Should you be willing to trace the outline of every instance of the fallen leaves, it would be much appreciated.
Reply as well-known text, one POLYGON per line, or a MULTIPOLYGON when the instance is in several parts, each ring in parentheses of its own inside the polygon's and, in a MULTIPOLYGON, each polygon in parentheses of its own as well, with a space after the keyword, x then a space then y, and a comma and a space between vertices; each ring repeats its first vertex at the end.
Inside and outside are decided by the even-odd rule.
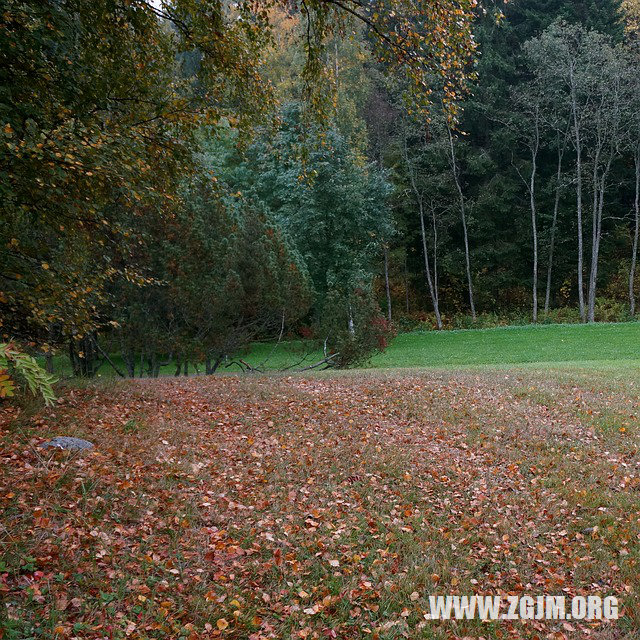
MULTIPOLYGON (((429 594, 609 593, 624 598, 631 616, 637 602, 639 529, 637 427, 601 432, 596 422, 608 411, 634 415, 638 399, 624 396, 620 389, 577 392, 574 381, 523 385, 517 376, 351 374, 332 377, 201 378, 120 383, 111 388, 69 389, 55 409, 21 417, 15 408, 3 408, 0 501, 3 509, 5 564, 0 570, 0 588, 15 635, 54 634, 87 638, 284 638, 421 637, 429 631, 447 638, 479 637, 473 622, 424 621, 429 594), (62 429, 92 438, 97 448, 84 456, 39 451, 37 443, 62 429), (123 429, 135 419, 136 429, 123 429)), ((482 631, 487 640, 597 637, 598 624, 533 621, 527 625, 510 621, 482 631)))
POLYGON ((218 629, 222 631, 226 629, 229 625, 229 624, 226 619, 222 618, 221 618, 217 620, 216 625, 218 629))

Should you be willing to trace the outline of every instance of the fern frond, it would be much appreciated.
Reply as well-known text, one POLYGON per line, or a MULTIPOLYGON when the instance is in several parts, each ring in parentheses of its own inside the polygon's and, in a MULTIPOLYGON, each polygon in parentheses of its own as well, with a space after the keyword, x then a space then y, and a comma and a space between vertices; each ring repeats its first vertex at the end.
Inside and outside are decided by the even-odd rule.
POLYGON ((53 390, 53 385, 56 381, 55 377, 47 373, 32 356, 22 352, 11 343, 0 343, 0 398, 13 396, 15 392, 15 380, 17 376, 24 381, 31 392, 35 395, 41 395, 49 407, 55 403, 55 396, 53 390))

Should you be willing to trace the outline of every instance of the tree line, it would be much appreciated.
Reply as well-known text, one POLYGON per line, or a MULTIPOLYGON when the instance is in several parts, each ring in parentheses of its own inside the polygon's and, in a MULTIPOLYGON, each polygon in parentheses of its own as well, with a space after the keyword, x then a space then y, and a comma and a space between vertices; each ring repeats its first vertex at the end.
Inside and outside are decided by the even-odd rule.
POLYGON ((2 93, 0 315, 3 342, 15 341, 52 363, 55 354, 66 353, 76 375, 91 376, 105 363, 124 375, 156 376, 170 362, 179 374, 197 366, 209 374, 233 363, 246 368, 240 355, 255 340, 305 339, 323 349, 325 366, 356 364, 384 346, 397 328, 480 322, 489 312, 537 321, 543 317, 592 321, 612 306, 633 318, 637 291, 639 136, 637 69, 638 6, 635 1, 537 0, 526 3, 387 0, 369 5, 316 0, 299 7, 273 1, 234 4, 108 0, 8 1, 0 23, 2 93))
POLYGON ((554 319, 568 322, 634 318, 637 298, 638 134, 638 3, 541 1, 508 4, 498 25, 493 16, 480 16, 476 30, 479 37, 478 79, 471 96, 463 102, 464 112, 459 126, 454 127, 436 111, 428 123, 403 115, 387 85, 379 83, 371 115, 374 146, 386 149, 386 162, 394 169, 396 229, 381 282, 391 280, 391 287, 380 287, 397 317, 412 316, 439 328, 443 326, 443 311, 450 322, 467 315, 471 326, 479 312, 526 322, 554 319))
MULTIPOLYGON (((405 79, 407 101, 424 113, 430 102, 424 88, 431 73, 448 92, 447 108, 454 118, 475 47, 470 33, 475 0, 399 2, 367 6, 351 1, 312 0, 299 6, 277 1, 227 3, 183 0, 7 0, 0 17, 1 128, 0 325, 4 342, 45 355, 49 366, 55 354, 67 353, 75 374, 91 377, 105 361, 125 375, 141 369, 153 377, 169 359, 185 373, 190 362, 204 363, 210 373, 253 341, 298 329, 321 340, 328 362, 346 364, 360 359, 367 345, 383 340, 373 290, 376 248, 384 226, 385 183, 336 125, 334 79, 327 61, 328 47, 356 32, 385 71, 405 79), (288 38, 287 53, 296 58, 295 99, 281 103, 274 87, 272 63, 282 34, 288 38), (350 216, 363 216, 364 224, 341 224, 350 216), (245 155, 251 153, 262 169, 254 171, 245 155), (309 228, 305 216, 315 216, 316 225, 309 228)), ((2 369, 15 365, 14 357, 1 360, 2 369)))

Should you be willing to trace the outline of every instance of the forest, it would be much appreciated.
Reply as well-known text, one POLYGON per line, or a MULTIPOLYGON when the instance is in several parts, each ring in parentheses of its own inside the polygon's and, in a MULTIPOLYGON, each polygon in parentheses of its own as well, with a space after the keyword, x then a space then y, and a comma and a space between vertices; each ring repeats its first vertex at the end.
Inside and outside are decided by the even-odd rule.
POLYGON ((349 366, 363 362, 399 331, 532 323, 634 320, 640 279, 637 262, 640 221, 640 4, 635 0, 388 1, 229 2, 180 0, 5 0, 0 21, 1 86, 0 209, 0 360, 38 372, 28 354, 41 357, 52 374, 56 354, 67 354, 75 375, 92 377, 101 365, 113 366, 121 376, 156 376, 168 362, 187 373, 190 362, 213 374, 256 341, 303 340, 321 346, 325 366, 349 366))

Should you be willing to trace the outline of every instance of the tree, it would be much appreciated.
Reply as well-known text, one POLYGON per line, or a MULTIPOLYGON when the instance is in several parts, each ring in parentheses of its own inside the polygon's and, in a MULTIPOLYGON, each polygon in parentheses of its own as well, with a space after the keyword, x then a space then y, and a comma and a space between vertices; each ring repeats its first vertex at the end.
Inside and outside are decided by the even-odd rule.
POLYGON ((549 311, 552 283, 552 277, 554 262, 554 252, 556 244, 556 238, 558 226, 558 217, 562 190, 563 166, 563 161, 566 153, 569 140, 570 126, 567 122, 563 133, 555 127, 553 117, 550 124, 555 131, 556 173, 553 187, 554 193, 553 210, 548 251, 548 261, 545 294, 544 312, 546 315, 549 311))
POLYGON ((192 143, 195 131, 228 118, 245 131, 273 108, 272 91, 260 74, 260 62, 272 41, 275 10, 284 9, 307 27, 300 30, 304 52, 305 96, 318 114, 327 98, 325 55, 327 42, 342 35, 352 20, 362 25, 378 57, 408 78, 410 101, 419 109, 428 101, 425 78, 436 72, 452 114, 467 77, 474 46, 471 34, 474 0, 401 2, 371 7, 348 1, 316 0, 294 7, 279 0, 232 3, 180 0, 157 3, 147 0, 68 0, 7 0, 0 21, 1 85, 11 88, 0 97, 3 143, 0 147, 2 197, 1 262, 3 331, 35 342, 79 340, 101 326, 100 309, 109 303, 106 296, 116 279, 145 283, 136 263, 137 254, 120 255, 144 214, 165 207, 177 194, 183 177, 197 170, 192 143))
POLYGON ((624 51, 604 46, 595 46, 591 53, 591 61, 593 66, 590 70, 594 87, 590 88, 592 96, 589 122, 591 130, 591 143, 588 147, 590 160, 592 167, 592 192, 593 196, 592 215, 592 247, 588 294, 588 322, 595 321, 595 306, 598 270, 603 227, 603 212, 606 192, 613 162, 619 157, 623 143, 622 118, 626 108, 624 87, 626 67, 624 51))
POLYGON ((463 191, 458 160, 456 154, 456 147, 454 139, 454 135, 451 125, 448 121, 446 125, 446 130, 449 143, 449 151, 450 165, 458 196, 463 232, 465 263, 469 301, 472 317, 475 321, 476 315, 471 268, 469 240, 467 222, 466 199, 463 191))
POLYGON ((622 112, 624 64, 619 63, 622 51, 614 49, 606 37, 578 26, 556 22, 538 38, 527 43, 527 51, 535 74, 547 89, 554 119, 559 112, 569 114, 576 168, 576 198, 578 249, 578 289, 580 313, 583 320, 594 321, 596 291, 605 193, 613 161, 618 156, 621 142, 621 116, 622 112), (584 267, 583 231, 584 183, 585 162, 589 164, 591 171, 592 213, 591 228, 592 232, 591 255, 588 284, 588 306, 585 308, 583 276, 584 267))
POLYGON ((525 177, 516 166, 516 169, 527 189, 529 196, 533 261, 532 274, 532 322, 537 324, 538 316, 538 241, 537 192, 538 166, 544 131, 543 106, 543 88, 536 80, 519 88, 519 92, 515 92, 512 97, 514 109, 506 124, 514 134, 518 143, 526 147, 529 157, 529 178, 525 177))
POLYGON ((640 35, 640 0, 622 0, 621 5, 622 10, 625 23, 625 29, 630 38, 635 39, 640 35))
POLYGON ((637 75, 634 71, 633 57, 629 69, 632 74, 629 79, 630 83, 629 104, 630 108, 629 119, 629 142, 633 158, 634 174, 634 199, 633 203, 634 223, 631 266, 629 273, 629 297, 630 315, 635 316, 636 303, 634 290, 638 245, 640 230, 640 98, 640 83, 637 75))
MULTIPOLYGON (((527 270, 520 270, 518 265, 523 264, 523 240, 531 238, 531 233, 522 234, 519 217, 512 222, 512 214, 531 204, 521 199, 520 179, 506 159, 512 157, 518 166, 525 166, 527 149, 513 150, 511 135, 505 131, 502 122, 516 111, 512 98, 531 77, 523 45, 532 38, 540 36, 543 31, 558 19, 609 35, 614 42, 621 42, 623 34, 618 0, 609 0, 595 3, 588 0, 532 0, 525 2, 510 2, 503 6, 504 19, 496 21, 494 13, 488 10, 478 18, 475 29, 479 52, 477 67, 478 79, 471 96, 463 102, 464 112, 460 128, 469 134, 465 136, 467 161, 465 168, 466 193, 473 205, 474 219, 472 258, 476 273, 483 273, 482 284, 478 283, 476 292, 481 306, 486 300, 494 307, 499 304, 510 308, 522 298, 524 287, 530 289, 529 257, 525 258, 527 270)), ((575 205, 573 215, 569 218, 569 204, 565 197, 569 174, 563 172, 552 255, 553 287, 549 289, 550 304, 554 303, 554 295, 567 290, 562 283, 570 278, 575 282, 577 254, 573 256, 563 249, 570 244, 566 233, 572 231, 577 237, 575 205)), ((538 209, 540 245, 540 260, 548 259, 555 191, 550 185, 552 163, 557 169, 557 157, 550 158, 548 152, 556 143, 547 138, 543 145, 538 172, 538 209)), ((571 144, 563 156, 563 168, 569 169, 574 160, 571 144)), ((557 52, 551 51, 549 60, 553 60, 557 52)), ((561 113, 562 119, 566 123, 566 113, 561 113)))
POLYGON ((427 192, 428 186, 420 174, 425 169, 420 166, 421 157, 413 157, 417 149, 423 156, 427 137, 426 132, 419 127, 413 131, 413 135, 417 134, 420 140, 417 144, 413 144, 411 153, 407 139, 410 134, 409 123, 403 122, 402 139, 401 143, 402 155, 412 195, 417 204, 420 224, 420 230, 422 250, 424 261, 424 271, 435 316, 437 329, 442 329, 443 325, 439 306, 437 260, 437 229, 434 219, 433 232, 433 260, 430 259, 425 220, 425 211, 427 204, 427 192))
POLYGON ((109 254, 124 230, 120 213, 125 208, 134 208, 158 182, 167 179, 181 159, 180 147, 161 121, 178 108, 177 97, 168 101, 164 86, 172 84, 170 35, 162 30, 154 16, 130 4, 113 13, 108 2, 11 2, 5 3, 0 30, 3 86, 12 88, 0 98, 4 141, 0 153, 3 222, 0 240, 5 248, 0 263, 3 285, 3 316, 18 336, 44 338, 53 324, 66 334, 94 326, 94 313, 107 283, 113 276, 109 254), (161 153, 165 158, 162 164, 156 164, 161 153))
POLYGON ((186 374, 188 363, 206 362, 207 374, 216 371, 224 361, 237 355, 256 338, 267 338, 286 324, 290 325, 307 313, 310 300, 309 284, 304 265, 286 237, 256 206, 239 195, 226 202, 212 185, 206 163, 210 159, 205 152, 201 172, 183 185, 172 215, 159 217, 145 231, 149 248, 147 268, 154 281, 144 287, 127 285, 116 290, 118 331, 114 337, 115 344, 120 344, 130 376, 135 370, 136 357, 147 360, 147 375, 157 377, 162 361, 173 358, 186 374))
POLYGON ((224 159, 219 171, 229 192, 239 192, 262 203, 270 218, 289 237, 304 262, 314 289, 313 319, 317 334, 336 352, 341 351, 340 345, 348 344, 351 352, 354 348, 353 340, 370 329, 372 318, 365 319, 360 311, 365 308, 372 312, 376 306, 371 304, 376 261, 391 232, 387 201, 390 186, 374 164, 363 164, 361 158, 353 154, 347 142, 337 129, 306 131, 304 144, 302 123, 299 104, 289 104, 283 110, 281 127, 275 136, 266 136, 249 149, 246 156, 232 154, 224 159))

